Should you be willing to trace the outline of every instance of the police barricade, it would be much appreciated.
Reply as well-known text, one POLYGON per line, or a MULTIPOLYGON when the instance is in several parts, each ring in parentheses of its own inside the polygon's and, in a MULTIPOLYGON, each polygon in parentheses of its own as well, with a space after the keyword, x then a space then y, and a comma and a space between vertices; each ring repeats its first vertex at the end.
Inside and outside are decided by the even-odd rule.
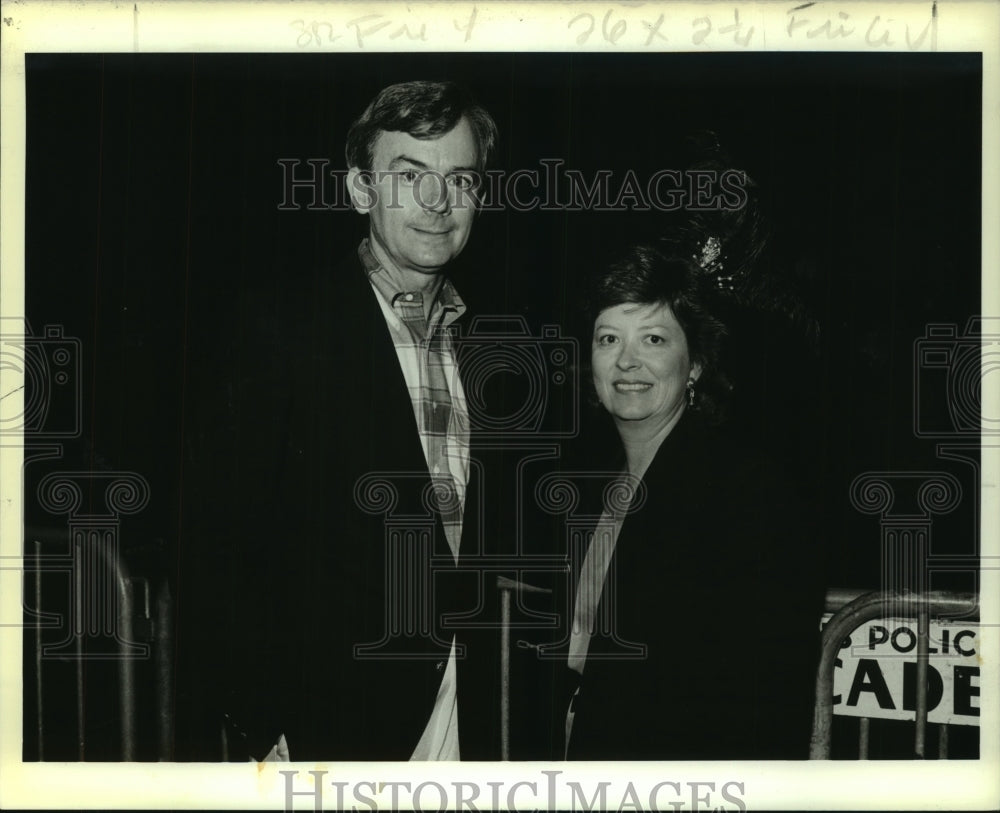
POLYGON ((821 657, 816 679, 816 697, 810 759, 830 759, 833 718, 834 714, 858 718, 858 759, 868 759, 871 719, 910 720, 914 722, 913 756, 926 759, 928 724, 938 725, 938 758, 947 758, 949 725, 979 725, 978 598, 975 594, 939 591, 887 595, 881 591, 828 590, 822 629, 821 657))
MULTIPOLYGON (((827 591, 822 627, 821 656, 816 678, 816 699, 809 759, 830 759, 833 714, 854 717, 859 719, 858 758, 867 759, 870 719, 914 720, 914 756, 925 758, 928 723, 938 725, 938 757, 947 759, 949 725, 979 725, 978 598, 974 594, 931 591, 921 595, 888 596, 882 592, 834 588, 827 591)), ((501 709, 501 760, 510 759, 510 609, 512 596, 529 592, 546 593, 550 591, 500 576, 497 581, 501 600, 501 709)))

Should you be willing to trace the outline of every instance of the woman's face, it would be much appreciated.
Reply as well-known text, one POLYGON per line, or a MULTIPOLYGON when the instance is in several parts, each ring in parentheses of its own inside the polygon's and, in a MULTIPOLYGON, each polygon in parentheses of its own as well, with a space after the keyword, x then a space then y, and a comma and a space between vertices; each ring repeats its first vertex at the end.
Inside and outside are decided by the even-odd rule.
POLYGON ((596 391, 602 404, 618 422, 644 422, 653 433, 676 421, 683 412, 686 402, 686 384, 689 378, 697 378, 700 373, 700 365, 691 365, 686 335, 668 305, 627 303, 608 308, 600 313, 595 322, 592 347, 592 367, 596 391))

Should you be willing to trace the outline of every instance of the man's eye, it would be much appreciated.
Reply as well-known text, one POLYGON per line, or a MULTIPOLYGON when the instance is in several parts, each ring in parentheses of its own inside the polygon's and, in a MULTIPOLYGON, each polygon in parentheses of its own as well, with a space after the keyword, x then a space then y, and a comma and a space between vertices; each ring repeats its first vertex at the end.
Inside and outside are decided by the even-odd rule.
POLYGON ((418 172, 414 170, 401 170, 398 174, 400 181, 407 184, 415 184, 418 178, 418 172))
POLYGON ((476 187, 477 181, 476 176, 472 173, 460 173, 449 176, 449 182, 454 188, 465 190, 471 190, 476 187))

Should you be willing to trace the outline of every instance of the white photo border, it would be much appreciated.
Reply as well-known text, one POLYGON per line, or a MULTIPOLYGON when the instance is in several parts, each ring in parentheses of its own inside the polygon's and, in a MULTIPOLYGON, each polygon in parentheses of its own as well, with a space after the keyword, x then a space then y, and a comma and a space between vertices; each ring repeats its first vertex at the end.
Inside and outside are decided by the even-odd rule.
MULTIPOLYGON (((549 51, 909 50, 976 51, 983 53, 983 316, 1000 315, 1000 105, 1000 5, 994 2, 776 3, 550 3, 390 2, 367 3, 229 2, 26 2, 3 2, 2 6, 2 265, 2 317, 24 317, 25 54, 35 52, 194 52, 549 51), (812 25, 789 29, 791 11, 834 21, 823 33, 809 37, 812 25), (735 12, 753 34, 745 45, 718 30, 732 23, 735 12), (393 24, 369 35, 352 21, 377 13, 393 24), (850 34, 829 36, 846 19, 857 22, 850 34), (697 43, 692 32, 709 32, 697 43)), ((979 761, 746 763, 621 763, 293 764, 102 764, 22 763, 21 758, 22 641, 21 636, 21 449, 5 440, 0 451, 0 707, 0 808, 284 809, 288 779, 280 771, 293 769, 296 809, 314 809, 313 777, 325 782, 323 804, 333 810, 339 781, 388 806, 391 782, 437 782, 447 790, 464 781, 483 788, 477 804, 488 807, 491 783, 499 783, 499 803, 522 809, 570 806, 569 782, 592 788, 597 777, 610 782, 607 799, 629 803, 626 787, 631 780, 642 799, 656 783, 675 782, 684 787, 685 809, 692 809, 709 784, 742 783, 737 795, 747 809, 996 809, 1000 766, 1000 707, 994 692, 982 695, 981 754, 979 761), (553 798, 546 794, 550 781, 557 787, 553 798)), ((982 446, 982 686, 1000 685, 998 631, 1000 595, 997 520, 998 447, 982 446)), ((3 396, 15 409, 21 386, 10 370, 0 370, 3 396)), ((983 414, 996 415, 999 392, 983 390, 983 414)), ((423 804, 439 807, 439 797, 428 789, 423 804)))

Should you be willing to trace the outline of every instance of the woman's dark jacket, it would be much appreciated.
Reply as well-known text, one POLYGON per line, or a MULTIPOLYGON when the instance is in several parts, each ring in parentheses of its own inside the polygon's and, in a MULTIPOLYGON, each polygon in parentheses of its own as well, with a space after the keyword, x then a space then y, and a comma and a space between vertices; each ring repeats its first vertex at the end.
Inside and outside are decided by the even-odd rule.
MULTIPOLYGON (((704 424, 697 412, 688 412, 666 438, 643 479, 644 491, 624 520, 600 603, 613 602, 610 627, 594 634, 578 696, 568 758, 645 760, 790 759, 807 757, 823 591, 817 568, 820 545, 816 519, 799 495, 797 484, 766 456, 704 424)), ((574 607, 575 585, 566 606, 574 607)))

